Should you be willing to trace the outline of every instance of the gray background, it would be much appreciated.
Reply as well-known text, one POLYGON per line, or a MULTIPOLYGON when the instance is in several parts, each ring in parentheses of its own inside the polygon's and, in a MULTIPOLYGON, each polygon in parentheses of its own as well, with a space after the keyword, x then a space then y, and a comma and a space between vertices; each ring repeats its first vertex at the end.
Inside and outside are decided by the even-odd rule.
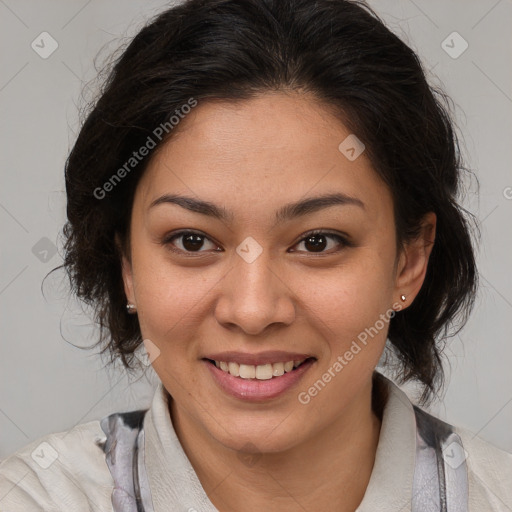
MULTIPOLYGON (((64 163, 79 128, 78 108, 84 84, 95 78, 94 59, 101 47, 107 53, 138 31, 147 19, 160 12, 167 2, 134 0, 92 0, 52 1, 0 0, 0 45, 1 51, 0 106, 1 154, 0 222, 2 230, 0 292, 0 458, 47 433, 67 430, 79 423, 99 419, 108 413, 148 406, 158 378, 150 366, 145 376, 128 378, 120 369, 106 371, 100 358, 92 351, 79 350, 72 345, 85 346, 96 340, 90 321, 73 299, 68 300, 63 272, 56 272, 46 280, 43 297, 40 286, 46 273, 62 262, 59 233, 65 220, 64 163), (44 60, 30 45, 45 30, 59 43, 56 51, 44 60)), ((512 293, 511 252, 512 183, 511 162, 512 86, 510 30, 512 23, 512 0, 420 0, 380 1, 370 2, 392 30, 401 36, 421 55, 433 83, 442 85, 456 103, 458 124, 464 136, 464 149, 469 167, 476 170, 481 187, 478 199, 475 183, 469 183, 464 206, 477 215, 482 224, 482 238, 478 258, 482 283, 473 315, 465 329, 448 343, 447 391, 429 410, 446 421, 469 429, 503 449, 512 451, 512 293), (469 45, 465 52, 453 59, 441 44, 455 30, 469 45)), ((460 51, 462 41, 456 37, 446 40, 452 53, 460 51)), ((403 388, 413 398, 417 388, 408 385, 403 388)))

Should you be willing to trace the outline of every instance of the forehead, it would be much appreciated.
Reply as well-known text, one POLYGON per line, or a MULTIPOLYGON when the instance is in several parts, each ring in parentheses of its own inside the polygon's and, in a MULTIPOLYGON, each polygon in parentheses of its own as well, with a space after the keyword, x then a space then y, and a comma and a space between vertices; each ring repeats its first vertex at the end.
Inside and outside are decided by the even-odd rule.
POLYGON ((308 95, 295 93, 267 93, 248 100, 236 101, 201 101, 178 125, 169 140, 162 145, 153 157, 140 181, 136 195, 136 202, 140 208, 147 207, 159 195, 167 193, 179 193, 198 196, 209 201, 226 205, 227 209, 245 211, 248 216, 258 210, 277 209, 279 205, 312 195, 337 192, 357 197, 371 206, 367 214, 378 216, 391 206, 389 191, 373 169, 364 152, 354 160, 350 160, 338 148, 352 133, 323 103, 308 95))

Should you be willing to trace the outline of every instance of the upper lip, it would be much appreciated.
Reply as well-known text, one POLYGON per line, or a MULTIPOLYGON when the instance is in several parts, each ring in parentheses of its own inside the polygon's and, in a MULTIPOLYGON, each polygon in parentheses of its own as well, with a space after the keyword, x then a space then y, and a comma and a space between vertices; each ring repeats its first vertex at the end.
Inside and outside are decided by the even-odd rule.
POLYGON ((225 352, 215 353, 206 355, 203 359, 210 359, 215 361, 232 362, 236 362, 240 364, 253 365, 255 366, 280 362, 297 361, 297 360, 301 361, 313 357, 311 354, 286 352, 287 351, 266 351, 252 354, 243 352, 231 351, 227 351, 225 352))

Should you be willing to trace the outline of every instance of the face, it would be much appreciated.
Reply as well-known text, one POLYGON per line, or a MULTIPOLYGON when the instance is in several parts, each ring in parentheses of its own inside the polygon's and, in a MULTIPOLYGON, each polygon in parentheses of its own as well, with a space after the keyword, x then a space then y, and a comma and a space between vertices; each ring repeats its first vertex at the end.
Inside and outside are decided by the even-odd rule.
POLYGON ((185 419, 226 447, 237 449, 250 443, 270 453, 285 450, 304 442, 369 404, 371 377, 383 350, 392 309, 401 309, 400 295, 405 294, 409 304, 422 285, 429 250, 422 247, 397 256, 392 196, 372 167, 364 152, 354 160, 338 148, 351 132, 316 100, 300 94, 269 93, 241 102, 201 102, 181 121, 175 134, 152 159, 135 192, 131 223, 131 261, 123 257, 123 275, 127 299, 136 305, 143 338, 150 341, 154 368, 172 398, 172 413, 185 419), (312 202, 309 207, 287 207, 327 195, 332 199, 312 202), (218 367, 208 359, 224 361, 235 376, 218 367), (289 372, 285 361, 307 361, 289 372), (183 195, 192 200, 170 200, 183 195))

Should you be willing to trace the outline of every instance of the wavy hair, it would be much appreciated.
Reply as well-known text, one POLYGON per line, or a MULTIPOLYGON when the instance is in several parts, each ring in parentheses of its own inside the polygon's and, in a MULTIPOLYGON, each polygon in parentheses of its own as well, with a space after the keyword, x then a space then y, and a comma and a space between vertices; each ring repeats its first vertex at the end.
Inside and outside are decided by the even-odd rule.
POLYGON ((417 235, 423 215, 431 210, 437 215, 437 231, 423 286, 412 304, 391 319, 387 336, 400 363, 399 380, 403 383, 411 379, 423 384, 422 403, 427 403, 443 382, 442 349, 451 327, 462 329, 472 309, 477 287, 477 272, 469 222, 472 216, 458 204, 464 169, 447 96, 429 84, 419 59, 413 50, 385 26, 376 14, 363 2, 341 0, 190 0, 167 9, 148 22, 111 62, 102 89, 89 110, 66 162, 67 221, 64 227, 64 265, 74 294, 94 309, 95 322, 100 328, 98 344, 128 369, 133 369, 134 352, 142 341, 137 315, 127 315, 120 259, 122 250, 129 256, 129 224, 135 188, 153 154, 174 132, 162 138, 140 163, 102 199, 94 191, 103 186, 171 115, 193 97, 199 102, 217 99, 240 101, 268 91, 306 91, 322 101, 364 144, 375 171, 387 183, 393 198, 398 250, 417 235), (121 250, 115 243, 116 233, 123 242, 121 250))

